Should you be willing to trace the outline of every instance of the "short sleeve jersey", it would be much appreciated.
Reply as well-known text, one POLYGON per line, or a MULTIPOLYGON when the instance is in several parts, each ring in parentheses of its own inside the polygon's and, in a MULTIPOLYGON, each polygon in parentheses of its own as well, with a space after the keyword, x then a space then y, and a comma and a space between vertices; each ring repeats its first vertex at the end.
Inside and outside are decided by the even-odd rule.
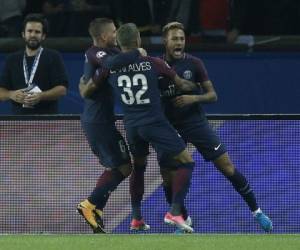
MULTIPOLYGON (((197 95, 202 93, 201 87, 193 91, 186 93, 181 91, 171 92, 172 94, 164 97, 164 92, 175 88, 174 84, 163 79, 163 88, 162 93, 164 106, 166 115, 171 122, 179 122, 188 119, 199 119, 199 117, 206 116, 202 108, 201 104, 197 103, 184 107, 180 108, 175 106, 172 101, 173 97, 184 94, 197 95)), ((180 77, 190 81, 199 83, 210 80, 209 79, 206 69, 201 59, 185 53, 183 58, 178 60, 168 61, 167 62, 170 66, 178 75, 180 77)))
MULTIPOLYGON (((84 111, 81 116, 82 122, 97 123, 109 123, 115 121, 114 110, 114 98, 112 88, 108 83, 104 84, 98 89, 89 97, 85 99, 84 111)), ((106 57, 114 55, 120 52, 115 48, 102 48, 93 46, 87 50, 85 56, 87 62, 91 64, 94 68, 99 70, 103 69, 103 62, 106 57)))
POLYGON ((118 70, 111 70, 108 78, 109 82, 113 87, 123 106, 124 115, 124 119, 126 126, 139 126, 153 123, 158 121, 165 120, 165 117, 161 108, 160 89, 158 77, 163 76, 173 81, 176 74, 164 61, 158 58, 148 57, 139 57, 135 62, 124 67, 118 70))
MULTIPOLYGON (((32 83, 36 85, 43 91, 48 90, 56 86, 61 85, 68 87, 68 81, 66 72, 61 55, 57 51, 50 49, 44 48, 42 53, 40 57, 39 63, 37 68, 32 83)), ((8 56, 4 65, 4 67, 0 77, 0 86, 9 90, 16 90, 26 88, 27 86, 24 75, 23 64, 24 50, 13 53, 8 56)), ((37 104, 32 108, 23 108, 21 104, 12 101, 12 110, 13 114, 54 114, 58 112, 58 100, 52 101, 43 101, 37 104)), ((31 70, 35 57, 26 57, 28 67, 28 71, 31 72, 31 70)))

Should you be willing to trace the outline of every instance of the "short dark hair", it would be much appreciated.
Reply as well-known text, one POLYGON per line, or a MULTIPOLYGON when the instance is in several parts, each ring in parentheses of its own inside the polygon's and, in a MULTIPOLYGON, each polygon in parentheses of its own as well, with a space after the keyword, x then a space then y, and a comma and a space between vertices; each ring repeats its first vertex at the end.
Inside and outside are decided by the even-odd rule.
POLYGON ((107 18, 95 18, 95 19, 91 21, 89 25, 89 29, 88 30, 91 37, 95 38, 101 35, 104 31, 105 24, 106 25, 114 22, 112 21, 114 20, 107 18))
POLYGON ((43 28, 43 33, 46 34, 48 33, 48 22, 46 18, 41 14, 35 13, 31 13, 33 14, 28 14, 25 18, 23 22, 23 26, 22 29, 24 33, 26 26, 28 22, 37 22, 42 24, 43 28))
POLYGON ((163 37, 166 37, 169 31, 175 29, 179 29, 183 31, 184 31, 184 25, 182 23, 178 22, 171 22, 167 24, 163 27, 162 32, 163 37))
POLYGON ((122 47, 131 48, 135 46, 136 44, 137 38, 139 34, 139 31, 137 27, 134 23, 128 23, 121 25, 117 31, 117 40, 118 44, 122 47))

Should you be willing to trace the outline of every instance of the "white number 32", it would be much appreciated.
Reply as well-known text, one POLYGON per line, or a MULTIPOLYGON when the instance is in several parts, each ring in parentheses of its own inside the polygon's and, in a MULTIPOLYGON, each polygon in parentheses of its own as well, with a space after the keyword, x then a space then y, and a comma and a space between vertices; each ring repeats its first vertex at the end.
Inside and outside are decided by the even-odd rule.
POLYGON ((137 74, 132 77, 132 81, 129 76, 125 75, 122 75, 118 77, 118 87, 124 88, 123 89, 124 94, 121 94, 121 98, 124 103, 128 105, 133 105, 136 101, 136 104, 146 104, 150 103, 150 99, 148 98, 144 98, 143 100, 143 96, 148 89, 147 78, 142 74, 137 74), (134 94, 131 88, 133 86, 137 86, 141 84, 141 88, 134 94))

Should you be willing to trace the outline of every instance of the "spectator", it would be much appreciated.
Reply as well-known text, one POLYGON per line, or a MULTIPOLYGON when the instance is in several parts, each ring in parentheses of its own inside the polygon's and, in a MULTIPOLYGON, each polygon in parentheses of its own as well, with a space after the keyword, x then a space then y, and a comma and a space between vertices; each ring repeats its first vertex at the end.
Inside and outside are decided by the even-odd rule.
POLYGON ((254 0, 250 1, 246 0, 230 0, 230 11, 229 30, 227 34, 227 41, 230 43, 234 43, 240 34, 263 35, 295 35, 300 33, 298 22, 300 15, 300 2, 297 0, 281 0, 277 1, 267 0, 262 1, 258 0, 254 0))
POLYGON ((26 0, 0 0, 0 7, 1 5, 0 12, 0 37, 3 36, 10 37, 14 37, 19 35, 21 31, 21 27, 23 18, 23 12, 25 8, 26 4, 26 0))
POLYGON ((46 0, 38 0, 40 1, 34 0, 26 0, 26 5, 25 12, 25 16, 31 13, 42 13, 42 7, 45 1, 46 0))
POLYGON ((198 24, 200 20, 200 26, 203 33, 203 35, 212 36, 217 36, 221 37, 221 35, 224 39, 226 33, 228 16, 228 0, 198 0, 198 24))
POLYGON ((101 0, 103 1, 97 0, 70 0, 69 10, 70 14, 69 18, 68 33, 67 31, 68 36, 89 36, 88 32, 87 32, 89 24, 92 20, 100 16, 109 16, 110 12, 109 7, 106 3, 106 0, 101 0))
POLYGON ((174 0, 172 1, 171 2, 171 7, 168 19, 168 22, 177 21, 183 23, 185 27, 188 27, 189 22, 190 18, 190 14, 191 10, 192 0, 187 0, 183 1, 179 0, 174 0))
POLYGON ((46 20, 39 14, 31 14, 26 17, 23 23, 23 30, 22 35, 26 44, 25 49, 14 53, 8 56, 5 63, 3 71, 0 77, 0 101, 4 101, 11 100, 12 104, 12 113, 16 115, 45 114, 54 114, 58 112, 58 100, 61 96, 65 95, 68 83, 65 68, 61 57, 58 52, 41 46, 42 41, 45 39, 48 25, 46 20))
POLYGON ((54 14, 59 13, 64 11, 68 8, 69 0, 47 0, 43 3, 42 7, 44 14, 50 15, 48 14, 54 14))
POLYGON ((138 28, 142 35, 150 35, 152 32, 152 22, 151 11, 149 3, 151 4, 151 1, 145 0, 128 0, 124 9, 125 13, 125 18, 124 23, 130 22, 134 22, 138 27, 138 28))
POLYGON ((67 11, 69 8, 69 0, 45 0, 42 5, 42 9, 43 13, 46 17, 49 22, 49 32, 48 36, 55 36, 53 37, 61 36, 65 36, 67 30, 69 17, 67 11))

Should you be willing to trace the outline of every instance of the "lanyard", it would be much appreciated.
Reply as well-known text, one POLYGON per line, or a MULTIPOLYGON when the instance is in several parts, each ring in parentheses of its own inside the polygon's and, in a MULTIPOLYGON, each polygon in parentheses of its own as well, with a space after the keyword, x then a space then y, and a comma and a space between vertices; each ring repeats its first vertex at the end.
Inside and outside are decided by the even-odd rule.
POLYGON ((24 74, 25 82, 28 86, 32 85, 32 82, 38 66, 40 57, 43 50, 42 46, 39 50, 39 51, 35 57, 30 74, 30 77, 29 75, 25 52, 24 51, 23 62, 23 70, 24 74))

